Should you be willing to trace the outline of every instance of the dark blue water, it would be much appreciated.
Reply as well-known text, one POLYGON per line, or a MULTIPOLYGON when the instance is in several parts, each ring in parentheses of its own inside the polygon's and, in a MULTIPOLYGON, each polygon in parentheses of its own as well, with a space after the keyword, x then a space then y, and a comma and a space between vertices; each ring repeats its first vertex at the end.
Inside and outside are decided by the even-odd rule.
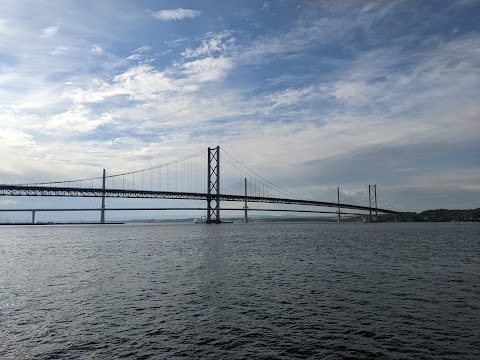
POLYGON ((480 353, 480 224, 269 224, 252 223, 213 225, 141 225, 0 227, 0 359, 150 358, 325 359, 479 359, 480 353))

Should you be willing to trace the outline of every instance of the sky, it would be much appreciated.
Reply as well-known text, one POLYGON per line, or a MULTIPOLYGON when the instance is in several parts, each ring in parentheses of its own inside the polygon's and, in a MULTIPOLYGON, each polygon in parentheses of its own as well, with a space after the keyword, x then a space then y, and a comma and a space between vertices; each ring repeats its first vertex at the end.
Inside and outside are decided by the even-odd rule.
MULTIPOLYGON (((34 182, 100 176, 103 168, 112 173, 141 169, 174 160, 214 145, 218 145, 257 173, 294 193, 318 200, 334 201, 338 185, 346 195, 375 183, 395 207, 408 212, 439 208, 480 208, 480 0, 303 1, 149 1, 101 0, 90 1, 2 0, 0 16, 0 183, 34 182)), ((21 200, 0 200, 0 205, 21 200)))

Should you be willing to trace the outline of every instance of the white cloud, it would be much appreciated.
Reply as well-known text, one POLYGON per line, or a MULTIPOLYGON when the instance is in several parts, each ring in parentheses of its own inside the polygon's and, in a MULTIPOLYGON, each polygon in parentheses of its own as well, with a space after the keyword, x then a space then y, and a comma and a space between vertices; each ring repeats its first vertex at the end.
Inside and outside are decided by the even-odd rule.
MULTIPOLYGON (((478 180, 480 177, 480 169, 472 168, 464 169, 466 168, 457 167, 459 168, 446 170, 426 169, 421 172, 415 171, 409 178, 408 185, 420 189, 427 189, 431 187, 431 184, 435 184, 435 187, 445 190, 454 188, 458 190, 469 190, 477 192, 477 199, 480 200, 480 184, 478 180)), ((398 187, 403 187, 402 185, 398 185, 398 187)))
POLYGON ((77 104, 94 103, 99 103, 103 102, 107 98, 125 94, 125 92, 122 88, 115 87, 106 82, 97 79, 93 79, 90 84, 88 89, 83 89, 78 87, 65 89, 62 95, 62 98, 70 100, 77 104))
POLYGON ((59 29, 57 26, 49 26, 51 27, 44 28, 42 31, 41 37, 52 37, 56 35, 59 29))
POLYGON ((226 31, 218 34, 208 34, 203 38, 200 46, 194 49, 188 48, 181 54, 185 58, 191 58, 207 56, 212 56, 225 53, 233 47, 235 39, 231 37, 231 32, 226 31))
POLYGON ((151 52, 152 48, 149 46, 145 45, 134 50, 132 55, 129 56, 125 59, 128 61, 139 61, 145 58, 148 53, 151 52))
POLYGON ((103 48, 100 46, 96 44, 92 47, 91 52, 92 52, 96 54, 101 54, 103 52, 103 48))
POLYGON ((36 145, 34 137, 21 131, 9 129, 8 128, 0 129, 0 142, 3 146, 18 147, 30 147, 36 145))
POLYGON ((160 93, 175 90, 176 88, 175 82, 171 79, 163 72, 157 71, 154 67, 147 65, 138 65, 140 66, 133 67, 121 74, 114 77, 114 82, 113 87, 119 89, 118 92, 129 95, 131 98, 141 100, 154 99, 160 93))
POLYGON ((311 87, 300 89, 288 89, 269 94, 263 97, 262 99, 265 103, 269 112, 277 110, 280 108, 285 108, 294 107, 293 111, 296 112, 299 110, 295 106, 308 103, 316 96, 315 89, 311 87))
POLYGON ((6 19, 0 19, 0 34, 2 37, 6 35, 9 31, 9 27, 8 27, 6 19))
MULTIPOLYGON (((0 126, 6 126, 1 132, 2 135, 8 134, 8 129, 13 130, 20 131, 33 128, 38 123, 39 119, 37 112, 37 108, 41 108, 41 104, 38 104, 30 102, 23 102, 10 106, 0 105, 0 126)), ((11 137, 12 133, 8 136, 11 137)), ((20 143, 24 143, 21 140, 20 143)), ((15 138, 17 136, 12 136, 15 138)))
POLYGON ((197 60, 183 64, 182 67, 184 70, 184 74, 189 75, 188 81, 190 84, 195 83, 200 83, 212 81, 221 79, 226 75, 227 71, 231 69, 233 66, 231 59, 224 57, 214 58, 211 57, 197 60))
POLYGON ((156 19, 163 21, 173 21, 187 19, 192 19, 197 17, 201 15, 201 11, 189 9, 177 8, 178 9, 166 10, 162 10, 155 12, 151 12, 152 16, 156 19))
POLYGON ((254 63, 269 62, 274 58, 291 56, 315 45, 334 42, 339 40, 346 32, 355 27, 355 23, 338 19, 323 18, 311 23, 305 23, 301 22, 289 31, 280 35, 271 36, 271 35, 261 37, 254 41, 252 45, 243 50, 241 58, 245 63, 254 63))
POLYGON ((50 52, 51 55, 63 55, 68 53, 69 52, 69 48, 65 46, 59 46, 50 52))
POLYGON ((480 0, 456 0, 450 5, 450 9, 457 8, 473 6, 480 4, 480 0))
MULTIPOLYGON (((69 99, 78 104, 95 103, 100 103, 118 96, 128 96, 131 100, 146 101, 151 101, 157 98, 161 94, 167 92, 177 90, 176 80, 168 77, 166 73, 157 71, 153 66, 143 64, 132 67, 120 74, 115 76, 111 82, 100 79, 96 79, 92 80, 88 89, 76 88, 68 89, 63 93, 62 98, 69 99)), ((130 106, 130 104, 125 105, 130 106)))
POLYGON ((223 79, 234 66, 230 58, 222 57, 213 58, 209 57, 189 62, 177 64, 165 71, 160 71, 151 65, 143 64, 131 67, 122 73, 113 77, 112 81, 98 79, 92 80, 88 89, 83 89, 79 87, 66 89, 62 95, 63 99, 69 99, 78 104, 87 103, 100 103, 117 96, 128 96, 131 100, 148 102, 157 100, 175 91, 176 96, 181 96, 196 91, 203 85, 223 79))
POLYGON ((93 115, 91 110, 81 106, 76 106, 76 107, 68 111, 52 116, 46 124, 46 128, 52 130, 62 132, 78 132, 82 133, 92 131, 102 125, 109 123, 114 122, 112 115, 108 113, 104 113, 98 116, 93 115))
POLYGON ((128 61, 137 61, 141 59, 143 57, 139 54, 133 54, 129 56, 125 59, 128 61))
MULTIPOLYGON (((325 44, 337 44, 347 43, 351 41, 350 37, 352 32, 356 32, 360 29, 365 30, 367 33, 372 25, 383 18, 392 14, 401 1, 391 1, 387 5, 381 6, 367 5, 367 11, 355 18, 337 17, 322 17, 313 21, 299 20, 289 31, 277 33, 273 35, 258 36, 253 43, 242 51, 241 59, 246 63, 267 63, 276 58, 291 58, 304 51, 325 44), (371 10, 375 8, 375 12, 371 10)), ((344 1, 325 1, 319 0, 318 3, 322 5, 337 7, 344 7, 344 1)), ((355 7, 359 5, 357 0, 346 1, 355 7)), ((372 32, 370 35, 372 38, 378 34, 372 32)))
POLYGON ((138 48, 133 51, 135 53, 144 53, 149 52, 153 49, 150 46, 146 45, 143 46, 138 48))
POLYGON ((357 81, 349 82, 341 81, 334 84, 332 91, 333 96, 341 101, 355 105, 356 104, 364 104, 372 101, 372 100, 380 91, 383 86, 381 84, 378 86, 369 85, 362 81, 357 81))

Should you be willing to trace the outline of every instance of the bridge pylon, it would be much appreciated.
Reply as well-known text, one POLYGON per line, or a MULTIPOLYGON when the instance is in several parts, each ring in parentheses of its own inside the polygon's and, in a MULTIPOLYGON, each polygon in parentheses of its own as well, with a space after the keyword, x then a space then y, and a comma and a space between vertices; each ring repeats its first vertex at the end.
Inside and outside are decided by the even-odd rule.
POLYGON ((377 215, 378 217, 377 208, 377 188, 376 184, 374 185, 368 185, 369 199, 369 216, 371 220, 376 221, 377 221, 377 215), (375 211, 375 215, 373 217, 372 215, 372 211, 375 211))
POLYGON ((220 147, 218 146, 214 148, 208 148, 208 177, 207 181, 208 185, 207 200, 207 217, 206 224, 217 223, 215 224, 221 223, 220 214, 220 147))
POLYGON ((337 212, 337 222, 340 223, 341 219, 340 202, 340 191, 338 186, 337 188, 337 205, 338 203, 337 212))
POLYGON ((102 186, 102 195, 101 212, 100 224, 105 224, 105 200, 106 190, 106 171, 107 170, 103 169, 102 186))

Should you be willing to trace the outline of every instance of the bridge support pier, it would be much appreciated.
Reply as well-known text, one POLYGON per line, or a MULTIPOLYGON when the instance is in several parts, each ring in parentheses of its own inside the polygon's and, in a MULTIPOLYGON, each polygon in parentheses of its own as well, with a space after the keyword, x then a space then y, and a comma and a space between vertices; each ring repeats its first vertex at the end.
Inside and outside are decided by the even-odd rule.
POLYGON ((378 222, 378 217, 375 215, 362 215, 362 221, 365 223, 373 223, 378 222))
POLYGON ((105 224, 105 195, 106 175, 106 171, 107 170, 103 169, 102 189, 102 197, 101 212, 100 224, 105 224))
POLYGON ((32 210, 32 224, 35 224, 35 210, 32 210))

